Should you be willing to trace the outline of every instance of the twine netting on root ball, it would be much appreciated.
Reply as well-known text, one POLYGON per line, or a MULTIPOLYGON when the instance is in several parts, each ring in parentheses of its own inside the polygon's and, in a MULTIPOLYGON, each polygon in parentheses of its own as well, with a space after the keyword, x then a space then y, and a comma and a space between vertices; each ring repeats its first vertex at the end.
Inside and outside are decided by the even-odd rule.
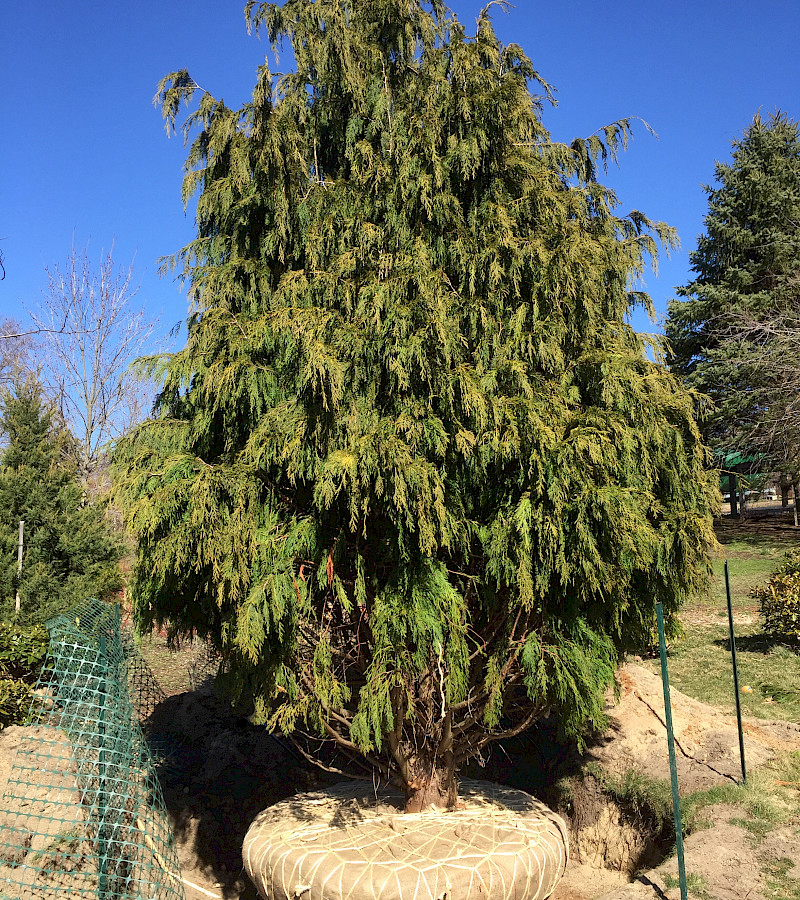
POLYGON ((552 893, 565 871, 568 858, 568 834, 562 818, 524 792, 481 781, 463 781, 460 787, 461 809, 446 811, 433 809, 417 814, 402 813, 402 795, 375 792, 370 785, 346 783, 321 792, 299 795, 267 809, 256 818, 245 837, 243 853, 246 870, 264 899, 276 900, 396 900, 402 896, 422 900, 543 900, 552 893))

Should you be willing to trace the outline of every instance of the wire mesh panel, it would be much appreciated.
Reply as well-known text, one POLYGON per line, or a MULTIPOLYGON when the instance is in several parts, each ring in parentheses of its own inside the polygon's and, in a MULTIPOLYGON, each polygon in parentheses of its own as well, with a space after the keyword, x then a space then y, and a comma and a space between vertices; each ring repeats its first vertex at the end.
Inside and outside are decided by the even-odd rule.
POLYGON ((35 692, 30 720, 13 765, 0 814, 0 898, 51 900, 94 896, 100 900, 183 900, 183 889, 174 842, 152 761, 140 724, 139 713, 146 714, 157 697, 157 684, 142 675, 147 670, 133 642, 121 631, 118 608, 92 599, 69 613, 49 621, 50 655, 35 692))

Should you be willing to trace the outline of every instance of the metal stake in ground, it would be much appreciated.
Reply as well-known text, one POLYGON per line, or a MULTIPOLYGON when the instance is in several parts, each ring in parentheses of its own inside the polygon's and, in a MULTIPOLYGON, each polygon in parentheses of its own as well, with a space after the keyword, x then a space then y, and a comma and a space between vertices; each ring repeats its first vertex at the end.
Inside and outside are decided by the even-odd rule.
POLYGON ((102 632, 99 639, 100 645, 99 663, 101 670, 99 697, 99 744, 98 755, 99 783, 98 804, 99 810, 98 841, 98 900, 107 900, 108 869, 109 863, 107 826, 108 804, 106 756, 105 748, 106 734, 106 714, 109 668, 106 635, 102 632))
POLYGON ((21 605, 19 589, 19 583, 21 579, 23 556, 24 527, 25 523, 23 520, 20 520, 19 525, 18 548, 17 573, 17 586, 15 600, 15 612, 19 614, 21 605))
POLYGON ((681 900, 687 900, 688 895, 685 870, 682 825, 677 774, 677 768, 671 708, 662 603, 658 602, 656 606, 661 666, 669 755, 677 855, 681 896, 681 900))
POLYGON ((726 560, 724 566, 729 626, 730 646, 732 657, 732 661, 739 741, 742 776, 744 782, 746 782, 746 769, 742 722, 737 660, 731 595, 729 578, 728 561, 726 560))

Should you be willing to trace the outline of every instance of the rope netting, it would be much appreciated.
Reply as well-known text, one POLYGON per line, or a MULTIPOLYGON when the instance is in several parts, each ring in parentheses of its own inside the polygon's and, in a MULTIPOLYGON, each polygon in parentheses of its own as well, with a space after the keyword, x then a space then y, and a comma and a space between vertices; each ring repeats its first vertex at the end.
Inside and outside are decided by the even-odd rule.
POLYGON ((51 650, 35 691, 28 725, 22 732, 0 812, 0 897, 12 900, 56 900, 94 897, 105 900, 183 900, 184 894, 176 851, 159 784, 141 724, 163 695, 130 636, 120 627, 119 608, 92 599, 69 613, 47 621, 51 650))
POLYGON ((450 811, 432 809, 417 814, 402 814, 405 799, 389 790, 378 793, 370 785, 346 783, 317 792, 297 795, 267 808, 254 820, 244 839, 243 854, 245 868, 263 899, 274 900, 393 900, 400 898, 427 900, 544 900, 551 895, 566 869, 570 847, 566 825, 558 815, 525 792, 482 781, 464 780, 459 787, 460 808, 450 811))

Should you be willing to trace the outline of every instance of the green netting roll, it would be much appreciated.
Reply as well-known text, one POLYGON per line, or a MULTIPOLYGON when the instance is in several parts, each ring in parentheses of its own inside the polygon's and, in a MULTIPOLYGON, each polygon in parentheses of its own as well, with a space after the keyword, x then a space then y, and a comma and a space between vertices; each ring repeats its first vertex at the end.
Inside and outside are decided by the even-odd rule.
POLYGON ((148 681, 140 676, 144 665, 133 642, 121 630, 118 606, 90 600, 68 613, 47 622, 51 650, 34 694, 29 720, 17 751, 0 812, 0 898, 47 900, 76 897, 104 900, 183 900, 184 893, 173 837, 139 716, 148 701, 136 695, 148 681))

